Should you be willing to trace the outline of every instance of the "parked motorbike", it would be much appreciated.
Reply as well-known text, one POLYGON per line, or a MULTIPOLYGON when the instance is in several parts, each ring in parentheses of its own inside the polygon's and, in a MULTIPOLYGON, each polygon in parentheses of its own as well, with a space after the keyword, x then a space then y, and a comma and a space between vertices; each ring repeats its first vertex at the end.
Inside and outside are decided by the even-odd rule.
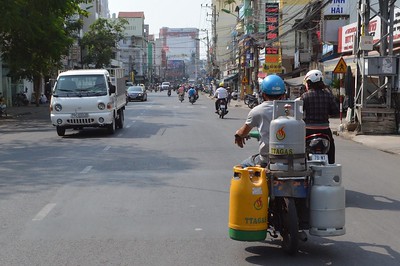
POLYGON ((251 109, 258 105, 259 103, 258 99, 255 95, 249 94, 247 95, 246 95, 245 99, 245 103, 247 104, 250 109, 251 109))
POLYGON ((228 113, 227 108, 227 103, 226 99, 221 99, 219 103, 218 112, 219 118, 223 119, 226 114, 228 113))
MULTIPOLYGON (((345 234, 345 191, 341 183, 341 165, 322 163, 312 155, 318 154, 322 155, 329 150, 325 148, 327 143, 323 136, 311 136, 307 139, 305 135, 305 125, 301 114, 302 101, 274 101, 274 113, 270 128, 269 163, 265 169, 259 166, 244 168, 234 166, 234 174, 231 183, 229 221, 230 237, 235 240, 244 241, 263 241, 269 235, 275 239, 281 236, 281 246, 286 253, 293 255, 297 253, 299 241, 307 241, 306 229, 311 235, 320 236, 337 236, 345 234), (249 222, 246 217, 250 217, 256 222, 249 222), (241 182, 240 186, 236 185, 241 182)), ((259 138, 259 133, 252 131, 248 137, 259 138)))
POLYGON ((6 104, 4 104, 0 102, 0 117, 2 117, 4 113, 5 116, 7 116, 7 108, 6 104))
POLYGON ((27 106, 29 104, 29 100, 27 98, 26 94, 21 92, 22 93, 17 93, 15 98, 14 101, 14 105, 17 106, 23 106, 21 105, 27 106))

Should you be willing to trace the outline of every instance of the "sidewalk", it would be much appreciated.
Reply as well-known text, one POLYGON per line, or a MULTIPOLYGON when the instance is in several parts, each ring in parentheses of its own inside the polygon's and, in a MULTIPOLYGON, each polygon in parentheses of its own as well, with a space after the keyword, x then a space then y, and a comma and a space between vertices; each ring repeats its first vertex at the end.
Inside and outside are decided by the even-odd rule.
POLYGON ((47 119, 49 122, 50 120, 49 104, 42 104, 38 106, 34 104, 30 104, 26 106, 12 107, 8 107, 7 110, 7 116, 3 115, 0 119, 0 123, 11 121, 21 120, 28 119, 38 119, 42 120, 47 119))

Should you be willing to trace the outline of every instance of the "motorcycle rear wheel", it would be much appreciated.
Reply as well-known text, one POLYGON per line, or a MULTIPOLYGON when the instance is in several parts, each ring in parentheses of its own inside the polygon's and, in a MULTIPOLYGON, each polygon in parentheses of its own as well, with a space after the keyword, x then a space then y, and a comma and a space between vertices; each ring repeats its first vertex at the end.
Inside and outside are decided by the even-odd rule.
POLYGON ((294 198, 284 198, 282 201, 282 219, 283 225, 282 232, 280 233, 283 239, 282 242, 282 247, 285 252, 290 255, 294 255, 297 253, 299 240, 298 235, 299 228, 298 225, 298 218, 297 211, 294 198))

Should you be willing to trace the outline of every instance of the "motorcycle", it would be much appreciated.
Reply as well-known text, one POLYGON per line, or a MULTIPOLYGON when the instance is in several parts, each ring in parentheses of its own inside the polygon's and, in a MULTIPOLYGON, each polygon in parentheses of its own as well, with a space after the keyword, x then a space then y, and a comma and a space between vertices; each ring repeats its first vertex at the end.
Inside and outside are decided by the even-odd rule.
POLYGON ((227 103, 226 99, 220 99, 218 110, 218 112, 219 118, 223 119, 226 114, 228 113, 227 108, 227 103))
MULTIPOLYGON (((281 247, 288 254, 293 255, 298 252, 299 241, 307 241, 306 229, 311 235, 320 236, 337 236, 345 234, 345 191, 341 183, 341 166, 336 164, 325 164, 321 159, 328 150, 326 146, 326 139, 321 135, 305 137, 305 125, 302 119, 301 108, 297 105, 302 105, 302 101, 274 101, 274 112, 270 127, 269 162, 265 168, 259 167, 249 167, 249 175, 254 177, 256 172, 261 171, 256 175, 260 176, 264 173, 266 186, 261 189, 260 180, 250 181, 247 195, 238 195, 237 191, 232 191, 233 184, 238 180, 237 176, 240 171, 245 172, 246 168, 240 169, 234 168, 235 172, 231 182, 230 211, 229 217, 230 233, 231 238, 240 241, 257 241, 264 240, 268 234, 275 239, 281 236, 281 247), (244 196, 255 198, 248 203, 252 206, 243 206, 242 210, 238 210, 244 218, 250 215, 242 214, 256 206, 262 206, 261 202, 267 202, 268 207, 263 209, 259 208, 262 212, 251 215, 258 222, 256 227, 250 231, 248 222, 241 224, 235 215, 235 206, 231 205, 236 203, 234 197, 240 198, 240 202, 244 202, 244 196), (262 200, 259 194, 267 194, 266 199, 262 200), (241 236, 236 233, 232 228, 241 230, 241 236), (295 106, 291 111, 288 103, 295 106), (258 232, 257 239, 254 238, 254 232, 258 232), (258 233, 265 230, 265 235, 258 233), (260 223, 264 223, 264 227, 260 227, 260 223), (246 236, 243 231, 250 234, 246 236), (284 105, 286 110, 281 110, 284 105), (289 115, 294 110, 295 114, 289 115), (322 156, 318 158, 316 154, 322 156)), ((260 138, 259 131, 252 131, 247 138, 260 138)))
POLYGON ((189 101, 192 105, 193 104, 196 102, 197 97, 194 95, 195 96, 191 96, 189 97, 189 101))
POLYGON ((171 90, 169 89, 167 93, 168 96, 171 96, 171 90))
POLYGON ((320 162, 322 164, 328 164, 328 153, 330 146, 330 138, 328 135, 321 133, 317 133, 315 134, 307 135, 306 138, 306 147, 307 159, 310 161, 316 162, 320 162))
POLYGON ((179 101, 182 103, 184 100, 184 96, 185 95, 181 94, 177 97, 179 97, 179 101))
POLYGON ((247 104, 250 109, 251 109, 258 105, 259 103, 259 102, 256 96, 251 94, 247 94, 249 95, 246 95, 245 100, 245 104, 247 104))
POLYGON ((7 116, 7 108, 6 104, 4 104, 0 102, 0 117, 2 117, 4 113, 5 116, 7 116))
POLYGON ((22 105, 27 106, 29 103, 29 101, 26 95, 27 94, 20 92, 22 93, 17 93, 14 101, 14 105, 16 106, 20 106, 22 105))

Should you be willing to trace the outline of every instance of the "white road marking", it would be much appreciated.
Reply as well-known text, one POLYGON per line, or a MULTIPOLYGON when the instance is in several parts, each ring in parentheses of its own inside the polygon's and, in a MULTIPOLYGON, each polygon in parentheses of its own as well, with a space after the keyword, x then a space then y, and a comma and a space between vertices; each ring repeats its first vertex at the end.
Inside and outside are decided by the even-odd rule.
POLYGON ((202 231, 204 229, 200 228, 195 228, 195 231, 202 231))
POLYGON ((109 146, 106 146, 103 150, 103 151, 107 151, 112 147, 108 145, 109 146))
POLYGON ((94 166, 88 166, 86 167, 79 173, 84 174, 85 174, 89 172, 92 168, 94 166))
POLYGON ((50 203, 48 204, 42 208, 42 210, 31 220, 36 221, 40 221, 44 219, 56 205, 56 203, 50 203))

